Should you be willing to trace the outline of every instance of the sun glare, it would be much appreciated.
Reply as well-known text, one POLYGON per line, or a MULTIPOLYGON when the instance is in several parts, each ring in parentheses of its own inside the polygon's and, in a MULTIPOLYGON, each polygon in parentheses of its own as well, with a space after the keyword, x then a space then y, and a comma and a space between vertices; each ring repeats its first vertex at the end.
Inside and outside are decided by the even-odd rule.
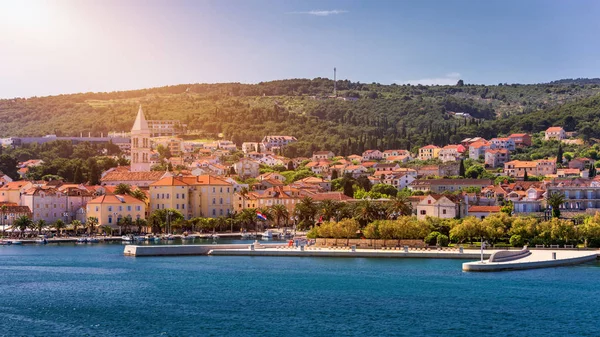
POLYGON ((24 30, 37 30, 47 28, 52 23, 53 15, 54 14, 47 1, 38 1, 0 0, 0 25, 4 25, 8 26, 8 29, 24 30))

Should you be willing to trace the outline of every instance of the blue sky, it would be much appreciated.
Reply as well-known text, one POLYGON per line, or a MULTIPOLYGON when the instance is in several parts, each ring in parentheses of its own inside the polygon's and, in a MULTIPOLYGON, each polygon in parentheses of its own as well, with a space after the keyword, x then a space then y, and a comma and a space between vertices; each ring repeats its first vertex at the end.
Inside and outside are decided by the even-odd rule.
POLYGON ((508 0, 501 1, 465 0, 329 1, 240 0, 230 1, 143 1, 125 0, 87 1, 0 0, 0 98, 93 91, 114 91, 186 83, 242 82, 247 83, 290 78, 332 77, 332 67, 338 67, 338 78, 361 82, 443 84, 454 83, 460 78, 469 83, 536 83, 571 77, 600 77, 600 19, 600 1, 508 0))

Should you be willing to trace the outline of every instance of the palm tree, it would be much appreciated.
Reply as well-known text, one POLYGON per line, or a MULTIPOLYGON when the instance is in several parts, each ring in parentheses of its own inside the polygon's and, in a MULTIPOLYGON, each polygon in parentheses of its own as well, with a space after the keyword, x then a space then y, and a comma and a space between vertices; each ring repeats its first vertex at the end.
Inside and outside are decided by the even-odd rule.
POLYGON ((86 224, 85 224, 88 230, 88 233, 89 235, 97 233, 96 232, 96 230, 95 230, 98 225, 98 219, 95 217, 88 217, 86 220, 86 224))
POLYGON ((137 228, 138 229, 138 233, 141 233, 142 231, 142 227, 146 227, 148 226, 148 222, 144 219, 140 218, 137 218, 134 223, 134 224, 137 228))
POLYGON ((147 197, 145 193, 139 189, 137 189, 135 190, 130 192, 130 195, 136 199, 140 200, 141 201, 146 201, 147 197))
POLYGON ((39 219, 34 225, 35 229, 37 229, 38 233, 38 235, 40 235, 44 227, 46 227, 47 223, 43 219, 39 219))
POLYGON ((283 219, 288 219, 289 217, 289 212, 285 206, 286 205, 280 204, 276 204, 272 206, 271 206, 269 210, 270 215, 276 220, 277 227, 279 228, 280 226, 280 220, 283 219))
POLYGON ((405 196, 401 195, 401 196, 392 197, 390 202, 388 206, 388 212, 391 217, 395 218, 399 216, 407 216, 412 214, 412 206, 409 200, 405 196))
POLYGON ((552 215, 555 219, 560 217, 560 205, 562 205, 565 201, 565 197, 562 193, 556 192, 549 194, 551 195, 547 197, 547 204, 551 206, 552 208, 552 215))
POLYGON ((12 227, 15 228, 19 229, 21 237, 22 237, 27 228, 31 228, 32 226, 32 220, 28 217, 24 215, 18 217, 13 223, 12 227))
POLYGON ((129 228, 133 223, 131 217, 128 216, 128 217, 119 218, 117 222, 117 224, 119 227, 120 231, 120 235, 124 232, 126 233, 129 228))
POLYGON ((317 206, 311 197, 304 197, 296 206, 295 211, 297 215, 301 222, 304 222, 305 226, 312 226, 314 223, 314 219, 317 213, 317 206))
POLYGON ((62 235, 62 231, 66 226, 66 224, 60 219, 59 219, 55 222, 54 222, 53 226, 57 231, 60 235, 62 235))
POLYGON ((131 186, 123 183, 121 183, 117 185, 114 192, 116 194, 123 195, 127 195, 132 193, 131 188, 131 186))
MULTIPOLYGON (((76 237, 78 235, 78 231, 81 226, 82 228, 82 224, 80 220, 73 220, 71 223, 71 224, 73 227, 73 229, 76 237)), ((62 220, 58 219, 57 222, 62 220)))
POLYGON ((363 226, 375 220, 379 217, 379 212, 380 210, 378 206, 369 200, 363 200, 356 204, 354 211, 355 217, 363 226))
POLYGON ((333 200, 323 200, 319 205, 319 215, 325 220, 323 221, 328 221, 333 218, 336 218, 336 220, 339 220, 339 211, 342 206, 341 203, 333 200))
POLYGON ((236 217, 241 224, 246 228, 249 229, 252 224, 254 229, 256 226, 256 209, 248 208, 244 209, 236 215, 236 217))
POLYGON ((102 230, 109 236, 112 236, 113 228, 111 226, 105 225, 106 226, 102 226, 102 230))

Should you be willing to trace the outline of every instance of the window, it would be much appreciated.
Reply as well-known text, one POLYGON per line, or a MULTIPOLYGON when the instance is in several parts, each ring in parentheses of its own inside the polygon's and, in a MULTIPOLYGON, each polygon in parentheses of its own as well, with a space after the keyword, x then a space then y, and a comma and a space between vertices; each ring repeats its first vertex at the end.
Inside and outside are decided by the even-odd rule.
POLYGON ((112 206, 109 206, 108 209, 109 212, 112 212, 112 206))
POLYGON ((180 205, 182 206, 182 209, 185 209, 185 204, 180 205))
POLYGON ((445 208, 443 211, 442 209, 442 214, 444 214, 444 216, 447 212, 447 211, 445 208))
POLYGON ((112 216, 109 215, 108 218, 108 223, 111 224, 112 222, 112 216))
POLYGON ((426 210, 421 210, 420 213, 422 215, 426 215, 426 210))
POLYGON ((216 192, 216 188, 214 187, 213 186, 212 192, 215 193, 216 192))
POLYGON ((179 209, 179 204, 176 204, 176 209, 179 209))
POLYGON ((185 200, 185 195, 183 192, 181 195, 183 200, 184 198, 185 200))
POLYGON ((221 194, 223 192, 223 188, 221 186, 220 191, 221 194))
POLYGON ((97 205, 95 208, 96 212, 100 211, 99 210, 99 208, 97 205))
POLYGON ((141 211, 141 206, 136 206, 136 211, 141 211))
POLYGON ((220 209, 220 215, 223 215, 223 209, 220 209))
POLYGON ((220 198, 220 203, 222 206, 223 202, 223 198, 220 198))
POLYGON ((176 199, 179 199, 179 193, 176 194, 176 199))
POLYGON ((123 209, 122 206, 119 206, 118 208, 119 212, 122 212, 123 209))
POLYGON ((213 200, 212 204, 216 204, 216 198, 213 198, 212 202, 213 200))
POLYGON ((168 200, 170 197, 170 196, 167 192, 166 197, 168 200))
POLYGON ((127 206, 127 211, 131 212, 130 211, 132 210, 132 207, 131 206, 127 206))
POLYGON ((215 216, 216 214, 216 209, 213 209, 212 211, 212 215, 215 216))
POLYGON ((428 204, 431 204, 431 200, 428 200, 428 204))

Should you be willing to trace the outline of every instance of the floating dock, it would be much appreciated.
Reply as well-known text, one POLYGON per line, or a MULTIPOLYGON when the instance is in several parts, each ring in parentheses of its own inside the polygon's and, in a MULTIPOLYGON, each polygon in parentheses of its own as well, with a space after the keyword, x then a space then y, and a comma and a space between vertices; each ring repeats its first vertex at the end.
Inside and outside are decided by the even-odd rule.
POLYGON ((493 257, 488 260, 464 263, 462 266, 462 271, 485 272, 532 269, 543 268, 547 268, 576 265, 597 260, 599 255, 599 250, 530 250, 525 254, 519 253, 515 254, 514 258, 509 257, 500 257, 497 262, 493 257))

